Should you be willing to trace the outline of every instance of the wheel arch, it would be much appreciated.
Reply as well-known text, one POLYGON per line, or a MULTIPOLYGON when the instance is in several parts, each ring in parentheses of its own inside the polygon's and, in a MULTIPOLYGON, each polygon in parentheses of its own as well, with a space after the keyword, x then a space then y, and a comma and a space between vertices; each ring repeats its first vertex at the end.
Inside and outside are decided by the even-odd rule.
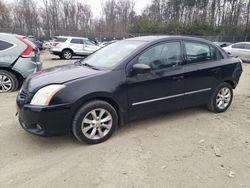
POLYGON ((62 55, 63 51, 68 50, 72 52, 72 55, 74 55, 74 51, 72 49, 68 48, 64 48, 61 52, 62 55))
POLYGON ((20 87, 25 79, 20 73, 14 70, 9 67, 0 67, 0 71, 1 70, 7 71, 15 75, 19 83, 19 85, 20 87))
POLYGON ((85 104, 92 101, 96 100, 100 100, 104 101, 108 103, 112 106, 113 106, 117 113, 118 117, 118 124, 119 126, 123 126, 127 121, 127 118, 125 114, 126 114, 124 108, 119 105, 119 103, 113 98, 111 94, 107 93, 95 93, 84 97, 75 102, 76 105, 74 106, 73 115, 74 116, 81 107, 85 104))
POLYGON ((225 80, 224 82, 229 84, 234 90, 236 86, 235 85, 234 81, 230 80, 225 80))

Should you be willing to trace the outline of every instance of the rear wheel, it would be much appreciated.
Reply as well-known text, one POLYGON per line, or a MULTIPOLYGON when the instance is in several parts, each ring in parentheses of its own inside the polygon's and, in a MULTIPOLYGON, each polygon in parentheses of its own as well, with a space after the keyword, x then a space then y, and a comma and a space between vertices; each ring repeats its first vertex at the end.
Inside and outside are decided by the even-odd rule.
POLYGON ((99 100, 95 100, 88 103, 83 106, 80 109, 76 114, 74 118, 73 123, 72 130, 74 135, 80 142, 84 142, 88 144, 97 144, 105 141, 111 137, 117 126, 118 122, 118 118, 116 110, 108 103, 104 101, 99 100))
POLYGON ((61 55, 64 59, 68 59, 67 60, 72 58, 73 54, 71 50, 63 50, 62 55, 61 55))
POLYGON ((15 75, 10 72, 4 70, 0 70, 0 93, 8 92, 12 92, 17 90, 19 86, 19 83, 15 75))
POLYGON ((233 90, 231 85, 227 83, 221 83, 221 84, 217 86, 217 87, 214 91, 212 95, 208 104, 208 109, 213 112, 218 113, 224 112, 228 109, 231 104, 233 97, 233 90))

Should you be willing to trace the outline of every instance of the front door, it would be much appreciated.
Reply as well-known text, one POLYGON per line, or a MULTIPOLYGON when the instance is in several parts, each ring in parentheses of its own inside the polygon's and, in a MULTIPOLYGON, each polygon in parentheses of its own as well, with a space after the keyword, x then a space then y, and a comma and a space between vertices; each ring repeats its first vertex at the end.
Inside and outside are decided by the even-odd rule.
POLYGON ((145 64, 151 67, 151 71, 147 73, 141 74, 132 74, 128 73, 127 82, 129 115, 130 119, 134 119, 140 117, 163 111, 181 108, 183 101, 184 84, 183 77, 182 56, 181 43, 178 41, 171 42, 163 42, 153 46, 147 49, 139 55, 129 64, 127 68, 129 73, 130 72, 134 64, 145 64))

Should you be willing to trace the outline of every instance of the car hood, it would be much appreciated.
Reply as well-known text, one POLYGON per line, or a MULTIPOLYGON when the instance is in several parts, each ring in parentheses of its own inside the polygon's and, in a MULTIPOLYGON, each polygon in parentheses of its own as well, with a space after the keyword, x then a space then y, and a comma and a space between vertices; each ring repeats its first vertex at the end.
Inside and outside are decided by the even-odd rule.
POLYGON ((35 92, 39 89, 47 85, 54 84, 61 84, 74 80, 86 77, 92 76, 103 73, 104 71, 99 70, 95 70, 91 68, 84 66, 72 64, 73 65, 69 65, 59 66, 43 70, 35 73, 28 77, 25 82, 23 87, 27 87, 26 89, 30 92, 35 92))

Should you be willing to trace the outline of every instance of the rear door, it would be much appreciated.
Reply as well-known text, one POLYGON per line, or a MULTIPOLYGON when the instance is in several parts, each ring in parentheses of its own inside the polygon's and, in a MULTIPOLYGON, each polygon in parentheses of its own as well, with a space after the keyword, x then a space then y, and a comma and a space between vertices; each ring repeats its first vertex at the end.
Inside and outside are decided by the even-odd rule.
POLYGON ((211 45, 205 43, 193 41, 184 41, 184 48, 186 52, 184 70, 184 79, 185 91, 184 106, 186 107, 200 105, 205 104, 208 102, 212 89, 220 82, 222 69, 220 60, 222 59, 222 55, 220 54, 219 50, 211 45))
POLYGON ((70 42, 70 47, 74 52, 75 54, 82 55, 84 46, 83 39, 73 38, 72 38, 70 42))

